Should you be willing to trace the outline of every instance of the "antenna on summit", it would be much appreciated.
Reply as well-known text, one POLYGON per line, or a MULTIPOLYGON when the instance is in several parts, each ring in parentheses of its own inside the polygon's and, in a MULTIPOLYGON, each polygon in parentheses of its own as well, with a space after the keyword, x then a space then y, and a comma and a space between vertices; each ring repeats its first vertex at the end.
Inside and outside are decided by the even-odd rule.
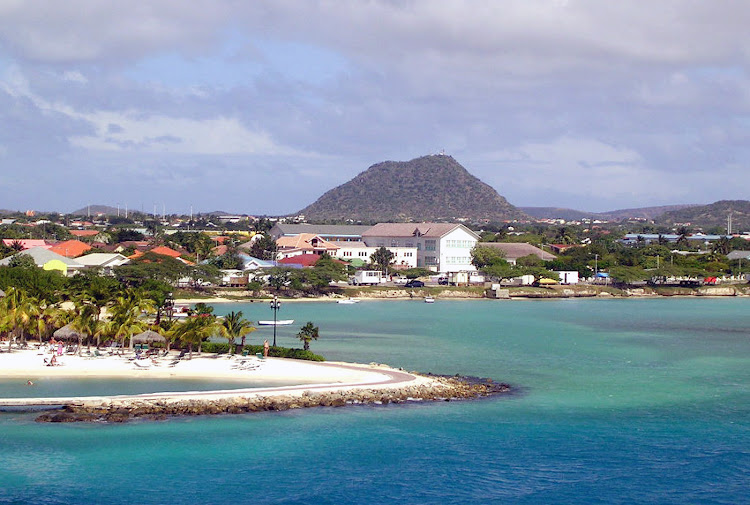
POLYGON ((438 154, 440 156, 444 156, 445 154, 445 150, 443 149, 442 148, 438 154))

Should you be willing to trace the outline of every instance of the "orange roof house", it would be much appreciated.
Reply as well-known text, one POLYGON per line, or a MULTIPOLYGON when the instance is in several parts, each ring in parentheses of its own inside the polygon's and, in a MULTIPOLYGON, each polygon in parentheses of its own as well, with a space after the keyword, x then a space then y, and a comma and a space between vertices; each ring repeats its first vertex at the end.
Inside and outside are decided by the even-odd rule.
POLYGON ((85 229, 87 230, 69 230, 71 234, 77 237, 93 237, 99 235, 101 232, 97 230, 85 229))
POLYGON ((51 245, 46 244, 45 240, 39 239, 7 239, 2 239, 4 245, 10 247, 14 247, 14 243, 19 243, 23 251, 35 247, 42 247, 46 249, 51 248, 51 245))
POLYGON ((91 246, 76 239, 62 242, 54 245, 49 250, 64 257, 73 258, 80 256, 92 248, 91 246))
POLYGON ((129 257, 131 259, 136 259, 145 254, 145 252, 150 252, 161 255, 168 256, 174 258, 179 258, 181 255, 181 253, 175 250, 165 246, 158 246, 146 251, 136 250, 134 254, 129 257))
POLYGON ((279 254, 284 257, 288 257, 303 254, 313 254, 322 255, 324 252, 332 255, 340 248, 331 242, 324 240, 318 235, 307 233, 303 233, 293 236, 283 236, 278 238, 276 242, 279 254))

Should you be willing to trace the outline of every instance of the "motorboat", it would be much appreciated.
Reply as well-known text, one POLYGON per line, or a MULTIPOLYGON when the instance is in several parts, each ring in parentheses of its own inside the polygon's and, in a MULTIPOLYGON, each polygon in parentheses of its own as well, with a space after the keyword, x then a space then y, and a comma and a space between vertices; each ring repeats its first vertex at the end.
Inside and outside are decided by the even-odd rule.
POLYGON ((270 320, 259 320, 258 323, 260 325, 268 325, 272 326, 277 325, 275 326, 284 325, 290 325, 294 323, 294 320, 276 320, 278 321, 270 320))
POLYGON ((355 298, 349 298, 345 299, 339 300, 336 302, 339 304, 354 304, 359 303, 360 300, 355 298))
POLYGON ((424 298, 424 302, 427 303, 433 303, 435 302, 435 298, 431 296, 428 296, 424 298))

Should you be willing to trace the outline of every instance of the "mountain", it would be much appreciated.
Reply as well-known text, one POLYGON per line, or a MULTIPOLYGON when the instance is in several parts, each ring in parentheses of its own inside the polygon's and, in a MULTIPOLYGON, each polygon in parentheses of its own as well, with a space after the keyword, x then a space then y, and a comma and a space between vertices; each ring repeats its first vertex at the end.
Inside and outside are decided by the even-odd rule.
POLYGON ((697 206, 694 204, 679 204, 677 205, 672 205, 648 207, 615 210, 601 213, 598 215, 610 220, 621 220, 637 218, 643 219, 656 220, 668 212, 675 211, 697 206))
POLYGON ((584 218, 589 218, 613 221, 618 221, 630 219, 656 219, 668 212, 696 206, 691 204, 683 204, 681 205, 675 205, 648 207, 625 209, 603 212, 589 212, 566 208, 546 207, 520 207, 520 210, 533 217, 539 219, 563 219, 567 221, 571 221, 580 220, 584 218))
POLYGON ((660 217, 659 221, 666 224, 687 223, 694 227, 708 228, 713 227, 726 231, 728 219, 731 213, 732 232, 750 231, 750 201, 742 200, 721 200, 708 205, 696 206, 668 212, 660 217))
POLYGON ((529 218, 525 214, 511 204, 494 189, 471 174, 450 155, 428 155, 405 162, 387 161, 373 165, 350 181, 328 191, 312 204, 298 212, 311 221, 342 221, 351 220, 365 222, 392 221, 454 221, 458 219, 504 221, 529 218))
MULTIPOLYGON (((71 212, 71 215, 82 216, 113 215, 118 215, 118 209, 114 207, 103 205, 89 205, 75 211, 71 212)), ((124 214, 124 208, 120 211, 124 214)))
POLYGON ((518 207, 521 211, 536 219, 562 219, 568 221, 573 221, 580 220, 585 218, 598 217, 598 213, 590 213, 573 209, 552 207, 518 207))

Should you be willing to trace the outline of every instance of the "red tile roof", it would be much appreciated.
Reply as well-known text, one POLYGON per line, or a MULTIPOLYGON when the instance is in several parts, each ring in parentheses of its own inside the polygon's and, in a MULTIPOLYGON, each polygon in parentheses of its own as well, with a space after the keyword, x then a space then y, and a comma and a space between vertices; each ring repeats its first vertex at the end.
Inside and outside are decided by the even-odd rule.
POLYGON ((136 259, 142 256, 147 252, 151 252, 157 254, 167 256, 174 258, 178 258, 182 255, 177 251, 165 246, 158 246, 146 251, 136 250, 134 254, 128 257, 131 259, 136 259))
POLYGON ((277 262, 280 264, 293 265, 301 265, 304 267, 310 267, 315 265, 320 258, 320 256, 316 254, 302 254, 282 259, 277 262))
POLYGON ((101 232, 97 230, 70 230, 71 234, 77 237, 92 237, 97 235, 101 232))
POLYGON ((69 258, 74 258, 80 256, 84 253, 92 248, 91 246, 78 240, 69 240, 54 245, 48 250, 69 258))
POLYGON ((176 258, 182 255, 181 253, 175 250, 165 246, 158 246, 148 251, 154 253, 172 257, 176 258))
POLYGON ((20 243, 24 250, 29 249, 35 247, 43 247, 47 249, 51 248, 51 245, 47 244, 44 240, 40 239, 3 239, 3 244, 11 248, 15 242, 20 243))

